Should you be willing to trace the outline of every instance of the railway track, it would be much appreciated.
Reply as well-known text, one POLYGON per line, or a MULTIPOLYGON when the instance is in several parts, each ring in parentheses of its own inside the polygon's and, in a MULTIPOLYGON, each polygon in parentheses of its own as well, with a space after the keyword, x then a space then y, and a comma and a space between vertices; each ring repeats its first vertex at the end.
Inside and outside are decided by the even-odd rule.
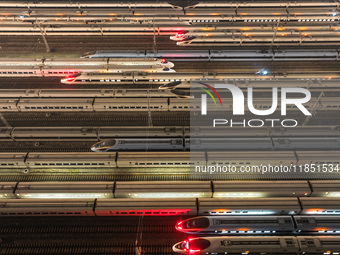
POLYGON ((138 254, 174 254, 171 249, 172 245, 177 241, 187 236, 181 233, 176 232, 174 227, 179 218, 177 217, 155 217, 149 218, 129 217, 128 221, 124 218, 91 218, 83 217, 69 218, 65 218, 42 218, 37 222, 32 222, 32 218, 22 218, 24 219, 11 218, 0 223, 0 236, 3 240, 0 244, 0 254, 90 254, 137 254, 136 249, 142 252, 138 254))
MULTIPOLYGON (((148 111, 142 112, 119 112, 115 113, 105 112, 97 112, 93 113, 89 112, 79 112, 75 115, 74 113, 58 113, 54 112, 50 113, 3 113, 4 117, 12 127, 19 127, 24 125, 33 127, 36 126, 76 126, 80 123, 80 126, 121 126, 123 122, 125 126, 148 126, 148 111)), ((152 124, 155 126, 181 126, 190 124, 189 116, 189 112, 152 112, 152 124)))
MULTIPOLYGON (((84 127, 89 126, 122 126, 122 122, 126 126, 149 126, 149 116, 147 111, 141 111, 139 112, 77 112, 76 115, 72 112, 66 112, 62 113, 58 112, 38 112, 34 113, 28 112, 23 113, 17 112, 3 113, 3 116, 12 127, 25 127, 29 126, 33 127, 46 126, 54 127, 59 126, 80 126, 84 127)), ((227 117, 218 113, 209 113, 209 119, 198 115, 191 116, 189 111, 178 112, 156 112, 152 111, 151 117, 153 126, 190 126, 190 121, 194 121, 195 125, 210 125, 214 119, 223 118, 227 117)), ((338 115, 339 111, 335 110, 330 111, 317 111, 313 116, 308 123, 308 125, 340 125, 340 119, 334 119, 334 116, 338 115)), ((244 116, 234 116, 233 121, 240 121, 253 118, 251 114, 247 114, 244 116)), ((305 121, 305 116, 295 114, 291 114, 290 117, 296 119, 301 124, 305 121)), ((280 114, 271 114, 273 115, 262 117, 257 116, 256 119, 281 118, 280 114)), ((3 127, 4 124, 0 123, 3 127)))
MULTIPOLYGON (((147 175, 144 173, 137 173, 133 175, 125 174, 117 174, 113 173, 107 174, 108 173, 92 174, 79 174, 77 170, 72 170, 73 172, 70 171, 70 174, 62 174, 58 175, 54 174, 33 174, 35 175, 28 174, 24 174, 22 170, 20 174, 12 174, 0 175, 0 181, 8 182, 15 181, 27 182, 46 181, 109 181, 170 181, 199 180, 203 179, 195 179, 190 177, 190 173, 180 173, 182 174, 167 173, 156 175, 147 175)), ((208 180, 207 178, 203 180, 208 180)))
MULTIPOLYGON (((99 171, 95 174, 93 173, 83 173, 78 169, 69 169, 68 172, 65 171, 58 174, 49 170, 43 171, 33 174, 26 173, 22 170, 12 173, 4 173, 0 175, 0 182, 14 182, 12 181, 23 182, 66 181, 199 181, 222 180, 288 180, 292 179, 297 180, 306 180, 306 174, 304 173, 285 174, 269 173, 266 174, 252 173, 239 174, 235 173, 207 175, 200 174, 198 175, 191 174, 189 169, 176 173, 175 173, 163 168, 164 169, 154 169, 159 171, 158 175, 153 172, 134 172, 130 169, 123 169, 128 173, 116 173, 116 170, 111 169, 110 173, 99 171)), ((340 178, 338 173, 314 173, 308 175, 308 179, 315 180, 339 180, 340 178)))
MULTIPOLYGON (((59 36, 47 35, 46 37, 51 49, 51 53, 46 53, 46 49, 43 40, 41 36, 22 36, 12 35, 10 36, 0 36, 1 44, 4 57, 19 56, 28 52, 41 54, 41 56, 54 57, 58 54, 63 54, 63 56, 70 56, 75 57, 89 51, 97 49, 134 50, 153 50, 153 36, 70 36, 67 37, 67 45, 65 45, 65 40, 63 36, 59 36)), ((158 50, 179 50, 184 48, 176 45, 176 42, 170 40, 168 34, 163 36, 156 36, 156 46, 158 50)), ((268 46, 233 46, 234 50, 247 48, 248 49, 264 50, 268 49, 268 46)), ((216 46, 206 47, 197 45, 196 50, 204 49, 219 50, 229 47, 216 46)), ((282 50, 287 49, 297 49, 296 45, 288 46, 273 46, 273 49, 278 49, 282 50)), ((317 49, 325 49, 334 48, 334 46, 325 44, 323 45, 318 45, 317 49)), ((311 46, 305 45, 303 49, 315 49, 315 46, 311 46)))
POLYGON ((0 152, 25 152, 29 151, 34 152, 50 152, 48 151, 57 152, 91 152, 90 148, 93 143, 92 141, 86 142, 76 142, 72 141, 68 142, 62 142, 54 141, 56 142, 42 141, 23 141, 13 142, 2 141, 1 144, 0 152))

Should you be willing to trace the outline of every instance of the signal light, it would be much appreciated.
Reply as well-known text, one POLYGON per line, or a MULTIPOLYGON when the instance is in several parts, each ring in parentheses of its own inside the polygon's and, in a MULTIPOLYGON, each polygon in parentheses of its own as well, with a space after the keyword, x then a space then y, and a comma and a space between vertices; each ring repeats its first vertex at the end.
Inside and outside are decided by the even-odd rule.
POLYGON ((265 76, 269 74, 269 71, 265 69, 262 69, 258 71, 257 74, 263 76, 265 76))

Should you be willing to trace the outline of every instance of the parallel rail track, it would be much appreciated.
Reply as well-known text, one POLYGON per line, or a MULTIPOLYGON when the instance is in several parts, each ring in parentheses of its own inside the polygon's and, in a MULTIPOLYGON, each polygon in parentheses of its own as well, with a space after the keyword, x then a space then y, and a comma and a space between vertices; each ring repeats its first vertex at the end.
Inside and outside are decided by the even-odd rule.
POLYGON ((147 218, 129 217, 129 221, 115 218, 78 218, 56 218, 52 219, 40 218, 39 222, 32 222, 32 219, 25 218, 21 219, 12 218, 0 223, 0 236, 3 240, 0 244, 0 254, 108 254, 136 254, 137 248, 143 255, 158 254, 173 254, 171 247, 177 241, 186 237, 186 235, 181 233, 176 232, 174 227, 179 218, 175 217, 165 217, 147 218))

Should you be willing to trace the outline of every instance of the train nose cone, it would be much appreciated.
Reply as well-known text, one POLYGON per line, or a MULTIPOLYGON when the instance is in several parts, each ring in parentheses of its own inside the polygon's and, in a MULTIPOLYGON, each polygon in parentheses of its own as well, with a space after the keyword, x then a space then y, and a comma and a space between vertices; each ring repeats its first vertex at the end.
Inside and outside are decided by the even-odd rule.
POLYGON ((92 146, 91 147, 91 151, 95 152, 99 152, 98 151, 94 145, 92 146))
POLYGON ((180 81, 176 81, 174 82, 168 83, 160 86, 159 89, 170 89, 177 88, 175 87, 182 83, 181 81, 180 81))
POLYGON ((183 221, 181 221, 177 223, 175 227, 177 231, 178 230, 180 231, 183 230, 183 221))

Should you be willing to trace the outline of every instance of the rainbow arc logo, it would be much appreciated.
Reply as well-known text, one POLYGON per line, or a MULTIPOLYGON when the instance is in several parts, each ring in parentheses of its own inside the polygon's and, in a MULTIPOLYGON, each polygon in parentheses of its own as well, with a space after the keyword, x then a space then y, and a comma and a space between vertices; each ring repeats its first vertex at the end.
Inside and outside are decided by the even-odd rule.
MULTIPOLYGON (((222 102, 220 97, 216 90, 211 86, 207 84, 200 82, 199 83, 210 89, 217 97, 222 107, 222 102)), ((213 95, 210 91, 204 88, 202 88, 200 87, 201 90, 205 92, 211 97, 214 102, 215 105, 217 105, 217 103, 214 96, 213 95)))

